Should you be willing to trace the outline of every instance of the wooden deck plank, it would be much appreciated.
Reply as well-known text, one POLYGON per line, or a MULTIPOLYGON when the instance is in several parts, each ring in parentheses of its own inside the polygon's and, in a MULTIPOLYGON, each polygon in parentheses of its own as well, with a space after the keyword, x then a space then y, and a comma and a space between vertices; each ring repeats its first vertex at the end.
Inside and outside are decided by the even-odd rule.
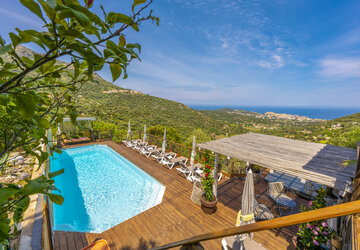
POLYGON ((73 235, 76 248, 77 249, 81 249, 87 245, 84 245, 82 240, 81 233, 77 232, 74 232, 73 235))
POLYGON ((69 249, 67 242, 67 237, 65 232, 63 232, 59 231, 56 235, 55 233, 55 237, 58 236, 59 238, 59 249, 69 249))
MULTIPOLYGON (((163 167, 151 157, 147 158, 141 155, 135 151, 124 146, 110 141, 108 142, 101 142, 107 145, 161 182, 166 188, 162 203, 120 224, 119 224, 100 234, 88 233, 83 233, 76 235, 72 233, 55 232, 55 242, 62 244, 59 249, 70 249, 75 244, 74 241, 80 241, 85 246, 100 238, 106 239, 112 249, 147 249, 156 245, 160 245, 200 234, 228 228, 235 225, 236 216, 238 211, 241 207, 241 197, 244 180, 235 178, 221 180, 219 184, 219 198, 218 209, 216 213, 212 215, 205 215, 199 206, 191 202, 190 198, 192 190, 192 184, 184 178, 178 175, 178 171, 174 168, 171 170, 163 167)), ((268 249, 287 249, 290 245, 291 236, 294 235, 294 229, 281 229, 258 232, 254 234, 254 240, 258 242, 268 249)), ((221 249, 221 239, 202 242, 205 249, 221 249)), ((265 194, 267 186, 266 182, 262 181, 255 186, 256 194, 265 194)), ((301 203, 301 199, 296 201, 301 203)))
POLYGON ((74 234, 75 236, 76 232, 65 232, 67 240, 68 249, 71 250, 77 250, 76 243, 75 244, 74 234))

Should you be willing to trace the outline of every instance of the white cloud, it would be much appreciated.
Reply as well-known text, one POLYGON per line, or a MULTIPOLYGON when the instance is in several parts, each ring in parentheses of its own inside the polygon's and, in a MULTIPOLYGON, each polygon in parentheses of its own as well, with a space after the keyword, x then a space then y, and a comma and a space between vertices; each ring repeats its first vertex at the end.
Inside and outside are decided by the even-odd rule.
POLYGON ((329 57, 319 61, 320 66, 321 68, 320 75, 327 77, 346 78, 360 78, 360 58, 347 58, 333 57, 329 57))
POLYGON ((264 61, 264 60, 257 62, 258 65, 263 68, 272 69, 277 69, 283 67, 285 65, 285 61, 284 61, 283 57, 277 54, 273 54, 275 55, 272 55, 270 60, 268 61, 264 61))
POLYGON ((3 8, 0 8, 0 13, 4 14, 12 18, 23 22, 27 24, 35 25, 39 27, 41 27, 42 26, 40 22, 37 21, 32 18, 29 18, 24 15, 19 14, 15 11, 7 10, 3 8))

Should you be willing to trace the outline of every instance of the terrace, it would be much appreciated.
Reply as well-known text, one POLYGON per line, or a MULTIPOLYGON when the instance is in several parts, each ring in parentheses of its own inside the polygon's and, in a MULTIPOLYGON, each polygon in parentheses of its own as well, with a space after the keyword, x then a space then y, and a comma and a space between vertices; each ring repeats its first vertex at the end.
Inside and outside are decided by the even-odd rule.
MULTIPOLYGON (((219 201, 217 213, 210 215, 206 215, 199 206, 191 202, 192 183, 180 176, 175 169, 170 170, 153 160, 153 158, 148 158, 121 144, 107 140, 99 142, 107 145, 161 182, 167 187, 162 203, 100 234, 54 231, 54 249, 79 249, 88 245, 98 239, 106 239, 111 249, 146 249, 172 242, 179 241, 192 236, 230 228, 235 225, 237 213, 241 207, 241 199, 244 179, 240 177, 231 178, 225 177, 218 184, 218 195, 219 201)), ((295 247, 292 243, 291 238, 296 235, 297 225, 256 232, 253 237, 255 241, 268 249, 291 249, 295 247)), ((271 170, 266 168, 262 173, 255 186, 256 195, 266 195, 268 183, 264 180, 271 170)), ((170 142, 167 148, 179 152, 183 155, 189 156, 192 149, 170 142)), ((221 249, 221 238, 214 240, 201 242, 205 249, 221 249)), ((301 204, 307 204, 308 200, 296 194, 295 200, 297 205, 293 212, 298 213, 301 204)), ((273 203, 269 198, 266 204, 277 217, 281 216, 273 203)), ((150 135, 149 142, 155 144, 161 144, 161 139, 150 135)), ((357 153, 353 149, 350 154, 357 153)), ((201 152, 197 153, 201 158, 201 152)), ((141 132, 138 137, 141 138, 141 132)))
MULTIPOLYGON (((166 186, 166 191, 162 203, 114 227, 100 234, 55 231, 54 243, 54 249, 81 249, 97 239, 106 239, 111 249, 146 249, 195 235, 233 227, 235 224, 237 213, 241 206, 241 192, 243 187, 244 181, 238 178, 223 178, 219 184, 219 198, 220 202, 217 212, 211 215, 207 215, 201 210, 200 206, 193 203, 190 199, 192 188, 192 183, 180 176, 175 169, 170 170, 155 161, 152 157, 148 158, 125 146, 111 141, 104 141, 99 143, 106 144, 154 177, 166 186)), ((296 232, 296 227, 285 227, 287 228, 269 230, 255 233, 254 240, 263 246, 268 249, 286 249, 292 246, 291 238, 296 232)), ((203 242, 205 249, 221 249, 221 239, 203 242)), ((262 181, 256 185, 256 194, 265 194, 267 187, 266 181, 262 181)), ((307 201, 297 196, 296 201, 298 205, 306 203, 307 201)), ((274 204, 269 204, 269 206, 274 206, 274 204)))

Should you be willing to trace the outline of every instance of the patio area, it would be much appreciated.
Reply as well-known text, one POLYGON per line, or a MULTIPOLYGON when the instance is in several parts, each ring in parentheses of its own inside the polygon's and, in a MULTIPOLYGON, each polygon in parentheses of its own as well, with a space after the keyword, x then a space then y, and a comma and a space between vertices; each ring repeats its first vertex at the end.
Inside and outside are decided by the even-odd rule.
MULTIPOLYGON (((241 207, 241 196, 244 180, 237 178, 228 179, 224 178, 220 181, 218 190, 219 198, 218 210, 215 214, 209 215, 205 214, 198 205, 191 202, 190 198, 192 190, 192 183, 178 175, 178 171, 174 169, 170 170, 155 161, 152 157, 148 158, 125 146, 111 141, 101 142, 107 145, 161 182, 166 186, 166 190, 162 203, 100 234, 88 233, 80 233, 55 231, 55 249, 80 249, 98 239, 107 239, 111 249, 147 249, 152 247, 179 240, 196 235, 223 229, 235 226, 236 217, 238 211, 241 207)), ((291 238, 296 232, 296 227, 287 227, 280 229, 263 231, 254 233, 254 240, 267 249, 293 249, 291 238)), ((255 184, 255 189, 256 195, 266 195, 267 184, 263 178, 268 172, 264 171, 259 182, 255 184)), ((221 249, 221 239, 202 242, 205 249, 221 249)), ((296 199, 297 206, 294 212, 298 211, 301 203, 306 205, 307 201, 297 196, 296 199)), ((275 214, 277 213, 273 203, 269 199, 268 206, 275 214)))

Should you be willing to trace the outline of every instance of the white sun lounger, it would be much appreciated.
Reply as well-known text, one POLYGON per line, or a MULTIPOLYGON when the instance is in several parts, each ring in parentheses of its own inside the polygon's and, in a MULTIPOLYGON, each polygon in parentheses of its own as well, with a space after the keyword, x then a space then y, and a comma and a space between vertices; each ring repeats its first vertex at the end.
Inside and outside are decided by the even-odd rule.
POLYGON ((162 153, 158 155, 153 155, 154 158, 160 163, 163 158, 165 157, 174 158, 176 157, 176 153, 172 152, 167 152, 169 153, 162 153))
POLYGON ((160 148, 152 148, 154 149, 142 150, 141 153, 147 157, 149 157, 153 155, 157 155, 161 153, 162 151, 162 149, 160 148))
POLYGON ((187 162, 189 160, 185 157, 182 156, 180 157, 169 159, 166 157, 163 158, 161 162, 162 164, 166 166, 170 169, 171 169, 177 164, 184 164, 184 166, 187 162))
POLYGON ((185 164, 181 164, 181 167, 177 168, 176 169, 180 172, 179 175, 183 175, 186 178, 190 177, 193 173, 193 171, 199 170, 203 168, 203 165, 201 163, 198 163, 194 164, 194 167, 190 166, 192 165, 186 166, 185 164))
MULTIPOLYGON (((190 181, 190 178, 192 182, 196 181, 200 181, 201 183, 201 180, 204 176, 204 174, 202 170, 196 170, 198 171, 193 171, 193 174, 188 178, 190 181)), ((220 181, 223 175, 222 172, 219 172, 218 175, 218 181, 220 181)))

